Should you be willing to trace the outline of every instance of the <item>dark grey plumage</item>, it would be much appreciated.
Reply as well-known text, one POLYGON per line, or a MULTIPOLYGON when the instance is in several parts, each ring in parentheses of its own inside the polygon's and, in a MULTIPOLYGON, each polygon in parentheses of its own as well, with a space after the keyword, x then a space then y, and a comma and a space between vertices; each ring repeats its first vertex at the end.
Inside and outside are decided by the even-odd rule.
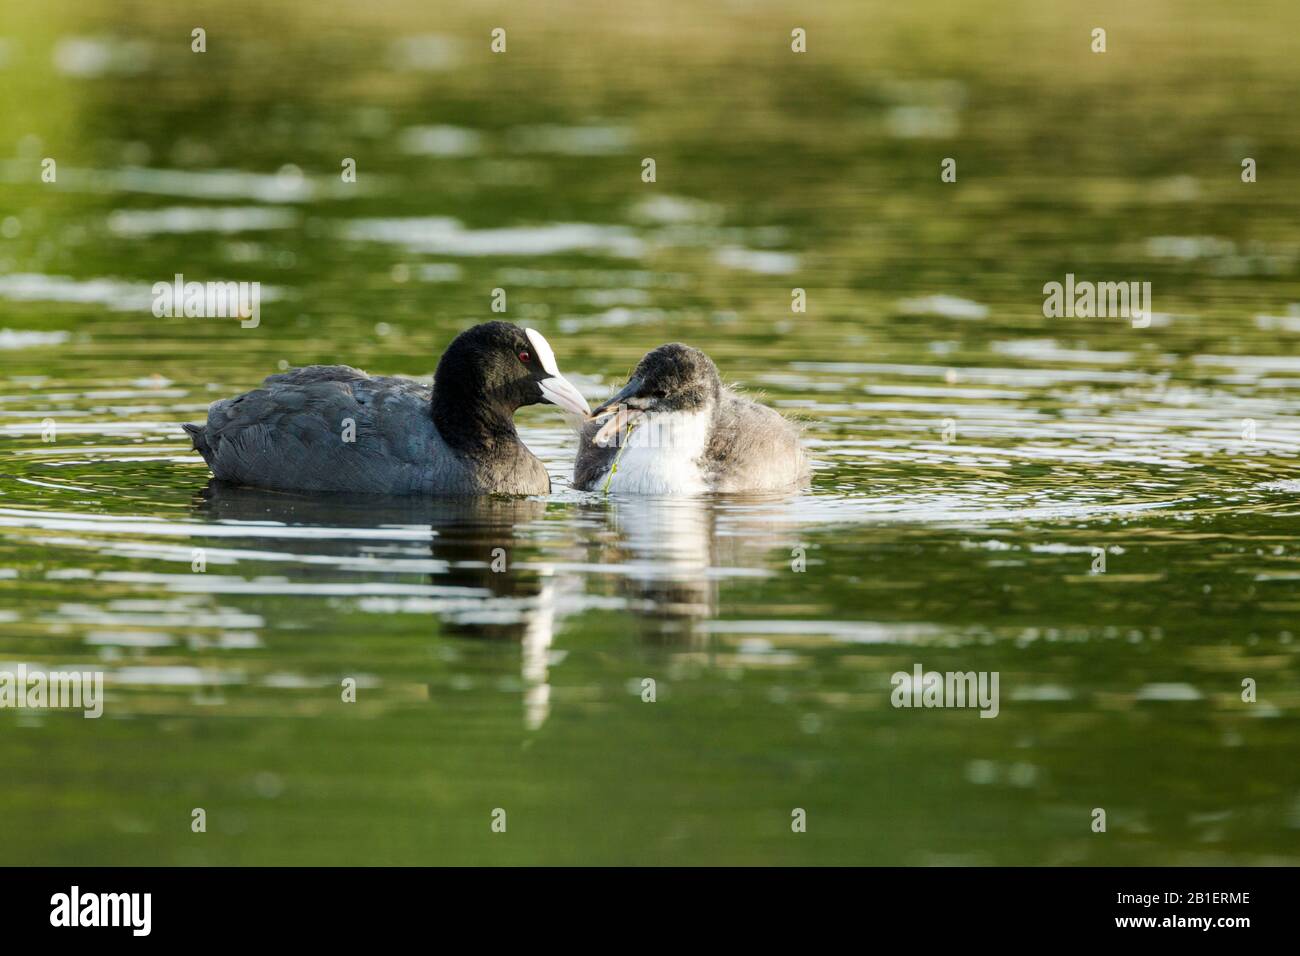
POLYGON ((542 351, 539 334, 496 321, 463 332, 442 357, 433 387, 398 377, 371 376, 350 366, 311 366, 269 376, 259 389, 211 404, 206 425, 183 425, 218 480, 268 489, 379 494, 547 494, 551 486, 544 465, 520 442, 511 417, 519 405, 552 400, 558 382, 573 392, 562 399, 585 409, 580 394, 554 372, 554 356, 534 356, 526 350, 542 351))
POLYGON ((573 485, 577 490, 598 490, 614 462, 618 451, 618 444, 597 445, 594 440, 597 433, 602 427, 602 421, 585 421, 580 429, 578 447, 575 458, 573 485))
MULTIPOLYGON (((430 415, 432 387, 397 377, 372 377, 349 366, 311 366, 267 377, 262 387, 234 398, 212 403, 206 426, 183 425, 217 478, 241 485, 309 491, 350 491, 381 494, 478 493, 487 482, 476 480, 468 466, 441 438, 430 415), (356 441, 343 441, 349 420, 356 441)), ((550 487, 545 470, 535 458, 536 470, 525 459, 520 493, 547 493, 550 487)))

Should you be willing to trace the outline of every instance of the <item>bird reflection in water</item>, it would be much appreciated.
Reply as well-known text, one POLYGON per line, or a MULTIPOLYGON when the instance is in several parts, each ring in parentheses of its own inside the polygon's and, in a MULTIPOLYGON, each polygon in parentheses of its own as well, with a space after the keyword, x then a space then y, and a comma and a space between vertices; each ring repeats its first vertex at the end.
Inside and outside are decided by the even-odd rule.
MULTIPOLYGON (((213 479, 195 505, 210 521, 272 523, 328 529, 375 529, 374 539, 361 535, 295 539, 293 547, 300 552, 309 545, 312 554, 357 558, 363 568, 375 539, 384 539, 384 529, 422 527, 431 530, 429 549, 435 565, 428 582, 442 590, 455 589, 459 595, 438 611, 445 633, 490 640, 518 640, 521 647, 521 672, 525 725, 533 730, 544 724, 550 709, 548 666, 556 617, 555 580, 547 569, 523 560, 534 525, 546 511, 544 499, 494 496, 445 497, 299 494, 233 486, 213 479)), ((266 537, 261 535, 252 546, 265 548, 266 537)))
POLYGON ((707 648, 710 634, 707 623, 719 615, 719 584, 727 579, 768 577, 770 555, 779 548, 788 551, 799 543, 797 530, 781 517, 790 497, 732 495, 673 498, 615 496, 583 506, 591 518, 586 524, 597 528, 588 541, 589 557, 614 576, 615 588, 642 623, 645 640, 707 648))
MULTIPOLYGON (((641 625, 640 636, 646 641, 699 650, 710 648, 710 623, 719 616, 719 583, 738 578, 765 578, 773 573, 772 554, 785 555, 798 544, 798 531, 787 519, 789 502, 768 497, 610 498, 577 504, 579 540, 547 541, 544 548, 541 521, 547 506, 545 499, 509 497, 441 497, 298 494, 236 487, 212 480, 196 506, 209 520, 260 525, 245 547, 265 550, 277 524, 350 533, 292 538, 294 554, 340 558, 326 567, 372 576, 404 569, 376 562, 376 540, 389 552, 402 551, 409 567, 410 553, 392 539, 392 529, 428 529, 431 562, 418 562, 439 595, 434 601, 443 633, 478 639, 519 641, 525 727, 537 730, 547 719, 551 707, 550 662, 558 618, 603 603, 599 592, 609 586, 641 625)), ((303 576, 314 573, 315 565, 304 565, 303 576)))

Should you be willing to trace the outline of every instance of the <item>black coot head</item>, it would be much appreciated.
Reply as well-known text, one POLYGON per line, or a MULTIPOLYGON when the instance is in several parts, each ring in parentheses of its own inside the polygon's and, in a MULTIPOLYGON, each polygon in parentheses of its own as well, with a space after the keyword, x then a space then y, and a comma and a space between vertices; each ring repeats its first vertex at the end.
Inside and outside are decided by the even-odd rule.
POLYGON ((589 407, 577 389, 560 374, 552 349, 540 332, 502 321, 494 321, 475 326, 458 335, 442 356, 435 375, 435 386, 441 397, 468 403, 479 403, 511 411, 525 405, 549 402, 578 415, 588 415, 589 407))

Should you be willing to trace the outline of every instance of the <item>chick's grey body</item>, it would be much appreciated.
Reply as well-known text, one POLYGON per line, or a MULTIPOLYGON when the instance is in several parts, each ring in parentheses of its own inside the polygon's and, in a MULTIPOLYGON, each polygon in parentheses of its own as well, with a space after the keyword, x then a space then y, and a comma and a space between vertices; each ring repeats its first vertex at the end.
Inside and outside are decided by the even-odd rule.
MULTIPOLYGON (((544 465, 520 441, 510 418, 518 406, 547 400, 538 382, 554 393, 560 378, 548 349, 546 362, 536 362, 527 350, 545 343, 538 333, 496 321, 475 327, 458 337, 444 354, 433 386, 397 377, 371 376, 350 366, 311 366, 269 376, 258 389, 211 404, 206 425, 183 425, 215 476, 224 482, 275 490, 388 494, 547 494, 551 485, 544 465)), ((586 406, 575 391, 570 399, 575 411, 586 406)))
POLYGON ((721 400, 714 416, 714 424, 705 458, 706 477, 715 492, 732 492, 780 490, 798 485, 810 477, 810 469, 800 438, 800 428, 773 409, 724 388, 721 400))
POLYGON ((634 372, 626 388, 602 407, 624 406, 635 413, 632 433, 620 433, 618 442, 596 443, 603 423, 589 420, 582 429, 575 464, 574 485, 582 490, 604 490, 660 494, 703 492, 766 492, 792 489, 808 481, 811 468, 801 443, 799 427, 779 413, 722 385, 713 362, 699 350, 673 343, 649 352, 634 372), (641 470, 641 477, 625 474, 632 469, 641 470))

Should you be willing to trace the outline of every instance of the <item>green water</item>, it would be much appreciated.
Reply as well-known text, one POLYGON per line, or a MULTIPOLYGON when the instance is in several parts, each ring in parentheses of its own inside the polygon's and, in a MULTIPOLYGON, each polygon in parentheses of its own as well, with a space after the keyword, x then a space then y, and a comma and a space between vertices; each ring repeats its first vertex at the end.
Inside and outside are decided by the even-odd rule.
POLYGON ((1299 647, 1300 310, 1296 7, 1280 2, 1240 11, 1218 3, 829 5, 551 4, 533 11, 501 5, 227 3, 209 13, 95 1, 7 11, 0 42, 0 667, 102 670, 105 713, 0 709, 0 864, 509 863, 1255 864, 1300 862, 1299 647), (644 350, 673 339, 704 347, 731 379, 803 422, 817 471, 811 492, 788 500, 622 501, 568 489, 573 442, 555 408, 522 409, 520 431, 554 475, 550 498, 467 502, 325 500, 215 489, 178 426, 285 364, 344 362, 375 372, 428 375, 454 333, 488 317, 494 288, 507 292, 507 318, 545 331, 566 373, 592 400, 607 395, 644 350), (174 276, 262 282, 261 324, 152 316, 150 287, 174 276), (1044 318, 1042 285, 1070 273, 1082 280, 1152 282, 1153 319, 1044 318), (924 669, 999 673, 1000 713, 891 707, 892 673, 924 669), (1107 53, 1089 51, 1092 27, 1108 28, 1107 53), (792 27, 808 29, 808 53, 790 52, 792 27), (507 52, 490 52, 490 29, 505 25, 507 52), (207 53, 190 51, 193 27, 207 29, 207 53), (1242 158, 1257 160, 1258 182, 1241 182, 1242 158), (957 159, 957 182, 940 182, 943 158, 957 159))

